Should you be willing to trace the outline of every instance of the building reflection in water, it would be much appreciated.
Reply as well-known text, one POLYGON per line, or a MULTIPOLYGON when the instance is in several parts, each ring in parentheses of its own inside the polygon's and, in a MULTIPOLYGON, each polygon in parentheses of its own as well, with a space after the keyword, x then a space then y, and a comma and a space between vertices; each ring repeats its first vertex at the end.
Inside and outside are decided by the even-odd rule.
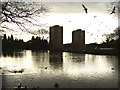
POLYGON ((61 68, 62 70, 63 64, 63 53, 61 52, 49 52, 49 58, 51 67, 55 69, 60 69, 61 68))
POLYGON ((80 63, 80 62, 84 64, 85 62, 85 54, 75 53, 71 53, 69 54, 70 56, 70 60, 71 58, 72 62, 76 63, 80 63))

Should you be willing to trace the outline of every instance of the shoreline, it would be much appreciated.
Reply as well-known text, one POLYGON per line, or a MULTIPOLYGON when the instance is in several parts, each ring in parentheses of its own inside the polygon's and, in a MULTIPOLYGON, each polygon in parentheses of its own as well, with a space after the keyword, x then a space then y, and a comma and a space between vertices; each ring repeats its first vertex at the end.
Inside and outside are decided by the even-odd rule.
POLYGON ((44 51, 57 52, 71 52, 76 53, 87 54, 100 55, 109 55, 118 56, 118 51, 114 49, 115 50, 107 50, 93 49, 38 49, 40 50, 34 49, 6 49, 2 50, 2 53, 7 52, 15 52, 19 51, 17 52, 26 50, 39 51, 44 51))

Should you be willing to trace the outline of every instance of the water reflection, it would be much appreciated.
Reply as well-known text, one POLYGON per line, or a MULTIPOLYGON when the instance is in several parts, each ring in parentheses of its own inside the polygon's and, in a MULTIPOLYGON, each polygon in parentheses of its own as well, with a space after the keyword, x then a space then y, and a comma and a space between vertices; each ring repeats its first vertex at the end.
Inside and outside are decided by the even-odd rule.
POLYGON ((16 57, 22 58, 23 56, 23 55, 22 51, 3 51, 2 54, 2 56, 7 57, 13 57, 18 58, 16 57))
POLYGON ((64 53, 66 52, 62 53, 65 55, 63 55, 64 59, 64 73, 68 74, 69 77, 77 76, 75 77, 79 76, 79 75, 83 69, 85 65, 85 54, 73 53, 64 53))
POLYGON ((62 54, 64 53, 60 52, 50 52, 49 55, 50 65, 55 69, 62 68, 63 66, 63 55, 62 54))
POLYGON ((32 60, 35 66, 35 67, 39 66, 42 67, 50 65, 49 64, 49 58, 48 51, 33 51, 32 54, 32 60))
POLYGON ((13 57, 11 56, 5 56, 3 55, 0 59, 0 67, 2 67, 2 69, 0 69, 0 73, 4 70, 5 72, 4 77, 4 81, 3 83, 4 87, 15 87, 17 82, 17 84, 21 83, 29 87, 54 87, 55 82, 56 82, 61 86, 59 87, 67 88, 65 87, 74 88, 83 88, 87 87, 88 88, 92 87, 93 88, 97 87, 108 88, 114 88, 118 87, 118 60, 116 56, 97 55, 85 54, 76 53, 64 52, 60 52, 40 51, 36 51, 27 50, 20 52, 22 55, 22 57, 15 57, 13 53, 13 57), (24 69, 24 71, 23 73, 15 74, 7 71, 11 70, 15 70, 13 69, 24 69))
POLYGON ((73 62, 77 63, 82 62, 80 63, 85 63, 85 54, 75 53, 69 53, 70 56, 70 60, 71 58, 73 62))
POLYGON ((102 73, 102 76, 104 74, 108 74, 112 67, 116 68, 117 70, 117 65, 118 67, 116 60, 117 58, 113 56, 111 56, 113 57, 109 56, 101 55, 103 56, 99 55, 86 55, 85 64, 85 68, 86 66, 87 71, 91 71, 88 73, 93 72, 102 73), (113 64, 114 62, 114 66, 113 64))

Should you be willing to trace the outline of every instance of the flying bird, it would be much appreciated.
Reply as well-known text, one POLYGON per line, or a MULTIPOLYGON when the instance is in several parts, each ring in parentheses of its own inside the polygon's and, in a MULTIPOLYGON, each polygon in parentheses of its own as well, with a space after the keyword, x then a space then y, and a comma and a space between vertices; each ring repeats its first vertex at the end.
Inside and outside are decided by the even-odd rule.
POLYGON ((95 19, 97 16, 94 16, 95 19))
POLYGON ((94 34, 92 33, 90 36, 92 36, 94 34))
POLYGON ((115 5, 111 13, 110 14, 116 13, 115 12, 115 5))
POLYGON ((84 9, 86 13, 88 13, 87 10, 88 10, 82 3, 82 6, 84 9))

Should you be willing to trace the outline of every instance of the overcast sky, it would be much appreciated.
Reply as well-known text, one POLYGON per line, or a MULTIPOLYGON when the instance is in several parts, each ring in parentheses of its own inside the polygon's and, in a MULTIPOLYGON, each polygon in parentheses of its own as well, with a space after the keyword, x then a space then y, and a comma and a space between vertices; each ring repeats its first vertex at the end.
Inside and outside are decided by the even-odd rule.
POLYGON ((52 8, 52 12, 55 13, 83 13, 84 11, 82 6, 80 5, 84 4, 88 9, 88 12, 91 13, 108 13, 108 4, 109 6, 110 2, 82 2, 84 3, 80 2, 58 2, 54 3, 56 2, 52 2, 47 4, 50 5, 52 8))
MULTIPOLYGON (((71 42, 72 38, 72 31, 78 29, 82 29, 86 31, 86 44, 87 43, 102 41, 102 37, 103 33, 108 33, 113 31, 117 26, 118 20, 116 14, 110 15, 111 11, 112 12, 114 5, 118 4, 117 3, 111 4, 111 2, 51 2, 47 3, 51 8, 51 13, 49 13, 50 20, 48 20, 49 26, 58 24, 59 25, 63 26, 64 30, 64 42, 71 42), (86 14, 82 6, 82 4, 84 4, 88 10, 88 13, 86 14), (96 39, 98 40, 95 40, 98 35, 101 36, 96 39), (91 38, 91 41, 88 39, 87 38, 91 38), (91 36, 92 32, 94 34, 91 36), (69 38, 67 39, 65 41, 65 38, 69 38), (115 24, 112 24, 113 23, 115 24)), ((117 11, 117 8, 116 9, 117 11)))
MULTIPOLYGON (((66 1, 62 2, 45 2, 47 6, 51 8, 51 12, 47 14, 48 16, 42 19, 38 19, 39 22, 44 22, 48 24, 48 27, 51 26, 58 24, 57 25, 63 26, 64 30, 63 35, 64 40, 63 41, 64 43, 68 43, 72 41, 72 31, 78 29, 82 29, 86 31, 86 43, 88 43, 100 41, 102 40, 102 37, 103 33, 107 33, 113 31, 116 27, 117 29, 118 24, 118 20, 116 14, 114 14, 110 15, 110 14, 113 9, 114 5, 118 4, 116 3, 112 4, 111 5, 111 1, 115 1, 116 0, 109 0, 110 1, 109 3, 108 0, 105 0, 103 1, 108 1, 106 2, 104 2, 96 0, 90 0, 86 2, 77 2, 72 0, 71 2, 66 1), (82 6, 82 4, 84 4, 88 10, 88 13, 86 14, 82 6), (96 38, 99 34, 99 36, 96 40, 96 38), (94 34, 91 36, 92 32, 94 34), (89 37, 91 40, 91 41, 88 39, 89 37), (95 2, 92 2, 93 1, 95 2)), ((55 1, 59 1, 61 0, 57 0, 55 1)), ((28 38, 31 39, 31 37, 28 38)), ((117 7, 116 10, 117 12, 117 7)), ((28 39, 27 37, 26 40, 28 39)), ((49 28, 48 29, 49 31, 49 28)))

